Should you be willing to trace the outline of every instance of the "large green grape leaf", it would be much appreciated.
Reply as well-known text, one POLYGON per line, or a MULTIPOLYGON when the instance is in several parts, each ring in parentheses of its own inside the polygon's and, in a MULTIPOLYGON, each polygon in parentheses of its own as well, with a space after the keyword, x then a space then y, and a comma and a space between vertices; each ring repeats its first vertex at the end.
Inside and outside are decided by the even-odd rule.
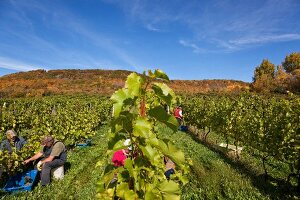
POLYGON ((144 146, 146 147, 142 146, 144 147, 140 147, 144 155, 149 159, 152 164, 156 165, 161 162, 161 157, 159 155, 158 151, 154 148, 149 145, 144 146))
POLYGON ((145 200, 158 200, 162 199, 162 198, 158 190, 157 189, 153 189, 149 190, 149 188, 146 192, 145 196, 145 200))
POLYGON ((129 200, 136 199, 137 195, 136 194, 133 190, 129 190, 125 191, 124 195, 124 199, 127 200, 129 200))
POLYGON ((117 196, 123 199, 128 200, 136 199, 136 195, 134 191, 129 189, 128 183, 124 182, 122 183, 120 183, 117 187, 117 191, 116 189, 117 196))
MULTIPOLYGON (((121 147, 121 143, 120 140, 121 142, 124 138, 125 140, 125 136, 120 134, 111 134, 111 137, 108 143, 108 149, 110 150, 114 149, 118 149, 117 146, 121 147)), ((123 142, 122 145, 123 147, 123 142)))
POLYGON ((170 200, 179 200, 180 198, 180 190, 179 185, 175 182, 171 180, 169 181, 165 180, 165 181, 159 184, 158 189, 160 190, 161 194, 163 197, 163 199, 170 200))
POLYGON ((152 136, 153 134, 151 128, 152 128, 151 124, 146 118, 138 117, 136 121, 135 120, 134 128, 133 132, 134 136, 140 136, 144 138, 148 138, 152 136))
POLYGON ((128 111, 123 111, 118 115, 120 116, 111 121, 112 131, 116 133, 119 132, 131 132, 133 128, 132 125, 133 114, 128 111))
POLYGON ((110 99, 114 101, 115 103, 113 105, 113 116, 119 116, 119 114, 121 111, 123 105, 123 101, 127 99, 128 97, 126 90, 122 89, 117 90, 113 95, 112 95, 110 99))
POLYGON ((140 76, 139 76, 135 73, 131 73, 127 78, 125 85, 125 88, 129 89, 128 90, 128 94, 132 97, 138 96, 140 93, 141 86, 142 80, 140 76))
POLYGON ((169 78, 168 77, 162 70, 156 69, 154 72, 155 77, 161 79, 168 81, 169 81, 169 78))
POLYGON ((170 142, 168 144, 169 153, 167 154, 172 160, 178 164, 183 164, 185 161, 184 153, 178 149, 170 142))
POLYGON ((128 171, 130 175, 130 176, 134 176, 133 171, 133 163, 131 159, 126 159, 125 162, 124 166, 128 171))
POLYGON ((175 162, 175 163, 180 165, 184 163, 185 161, 184 153, 175 147, 171 142, 172 141, 165 140, 167 141, 159 140, 157 141, 152 139, 151 140, 147 140, 148 142, 160 150, 164 155, 168 156, 171 160, 175 162))
POLYGON ((179 125, 175 117, 172 115, 167 114, 166 112, 162 106, 157 106, 149 110, 149 112, 148 112, 150 116, 165 124, 174 131, 176 131, 178 129, 178 125, 179 125))
POLYGON ((123 145, 124 141, 122 140, 120 140, 116 142, 113 147, 113 150, 117 150, 124 149, 124 143, 123 145))
POLYGON ((174 92, 165 84, 163 83, 154 83, 152 86, 153 91, 154 91, 158 98, 159 98, 165 102, 169 105, 172 103, 172 100, 175 96, 174 92))

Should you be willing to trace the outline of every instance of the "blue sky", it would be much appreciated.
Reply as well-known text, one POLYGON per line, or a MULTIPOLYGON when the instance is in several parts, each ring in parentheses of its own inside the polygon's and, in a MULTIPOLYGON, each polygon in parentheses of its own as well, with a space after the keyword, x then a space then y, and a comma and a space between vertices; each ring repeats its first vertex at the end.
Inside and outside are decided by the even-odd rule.
POLYGON ((230 79, 251 82, 254 70, 265 58, 278 66, 287 55, 293 52, 300 52, 300 0, 167 0, 0 0, 0 76, 10 73, 38 69, 123 69, 141 72, 148 69, 161 69, 167 73, 171 79, 199 80, 208 79, 230 79))

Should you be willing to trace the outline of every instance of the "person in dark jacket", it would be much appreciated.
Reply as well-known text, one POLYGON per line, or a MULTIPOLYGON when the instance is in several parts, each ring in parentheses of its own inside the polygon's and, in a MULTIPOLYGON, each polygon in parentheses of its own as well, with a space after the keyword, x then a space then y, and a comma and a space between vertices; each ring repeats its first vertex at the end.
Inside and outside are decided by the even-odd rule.
POLYGON ((26 164, 32 161, 42 158, 37 164, 37 169, 42 172, 41 173, 41 185, 44 186, 49 185, 50 181, 51 170, 64 165, 67 159, 67 153, 65 145, 60 141, 56 140, 52 137, 51 136, 47 136, 43 138, 42 143, 43 147, 40 152, 39 152, 30 158, 24 161, 25 165, 26 164))
MULTIPOLYGON (((0 145, 0 150, 2 151, 6 151, 11 154, 13 152, 13 148, 15 148, 16 151, 20 151, 22 147, 26 144, 26 140, 22 137, 21 136, 17 136, 17 133, 13 130, 8 130, 6 133, 6 138, 8 139, 3 140, 0 145)), ((1 178, 4 168, 3 166, 0 166, 0 178, 1 178)))
POLYGON ((21 136, 17 136, 17 133, 13 130, 8 130, 6 133, 6 135, 7 139, 6 139, 2 142, 0 146, 0 150, 5 151, 5 150, 12 154, 13 150, 13 147, 15 147, 17 151, 20 151, 22 147, 26 144, 26 140, 22 137, 21 136))

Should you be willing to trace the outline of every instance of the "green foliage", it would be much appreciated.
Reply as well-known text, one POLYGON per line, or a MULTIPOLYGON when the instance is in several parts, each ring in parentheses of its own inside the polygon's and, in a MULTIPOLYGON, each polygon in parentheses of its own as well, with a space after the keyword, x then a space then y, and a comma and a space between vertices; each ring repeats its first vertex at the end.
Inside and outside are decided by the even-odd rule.
POLYGON ((185 119, 187 123, 200 127, 209 126, 217 133, 222 135, 225 139, 227 143, 233 143, 237 146, 243 146, 251 152, 259 155, 263 161, 268 158, 276 160, 290 165, 291 173, 299 173, 300 168, 298 162, 300 159, 299 154, 300 140, 299 135, 300 125, 299 121, 300 103, 300 99, 296 97, 288 99, 270 98, 265 98, 255 95, 242 95, 235 98, 230 98, 224 97, 220 98, 208 97, 196 97, 189 100, 189 104, 185 105, 185 119), (208 119, 201 117, 205 115, 208 119), (207 106, 209 103, 210 107, 207 106))
POLYGON ((103 173, 103 168, 95 166, 95 161, 104 158, 107 147, 107 138, 106 138, 109 127, 105 125, 96 131, 96 135, 92 137, 93 143, 92 147, 86 148, 76 148, 68 152, 68 160, 65 166, 65 175, 63 180, 52 180, 50 185, 46 187, 42 187, 39 183, 35 186, 32 192, 18 192, 10 194, 5 192, 5 194, 0 192, 0 199, 5 200, 31 200, 42 199, 40 200, 49 199, 72 199, 76 200, 89 199, 95 199, 97 191, 97 183, 99 178, 99 174, 103 173))
POLYGON ((173 91, 164 83, 155 83, 151 84, 151 81, 158 79, 168 81, 167 75, 160 70, 155 70, 154 72, 148 71, 149 79, 145 74, 141 77, 134 73, 129 75, 125 84, 125 87, 115 92, 111 97, 114 103, 113 108, 113 119, 111 125, 111 132, 109 135, 108 158, 100 185, 98 197, 104 199, 111 199, 115 197, 123 199, 179 199, 180 195, 180 185, 185 184, 186 180, 185 175, 188 169, 185 163, 184 154, 180 151, 168 140, 161 140, 158 136, 160 129, 157 128, 158 124, 163 124, 171 130, 176 130, 178 126, 175 117, 169 114, 164 110, 163 105, 170 105, 175 102, 176 97, 173 91), (130 138, 132 150, 129 157, 125 161, 125 166, 117 168, 109 164, 112 152, 122 148, 127 148, 122 144, 126 138, 130 138), (163 156, 167 156, 176 163, 176 173, 171 176, 171 180, 167 180, 164 175, 165 169, 163 161, 163 156), (118 179, 117 183, 111 184, 110 182, 117 173, 118 179))
POLYGON ((293 73, 294 70, 299 69, 300 69, 300 53, 298 52, 295 52, 291 53, 292 54, 286 56, 285 59, 285 60, 282 64, 283 68, 289 73, 293 73))
POLYGON ((262 75, 266 75, 270 77, 271 78, 275 77, 274 76, 275 70, 275 65, 268 60, 266 59, 264 59, 260 65, 261 66, 256 67, 254 74, 254 82, 258 80, 262 75))
MULTIPOLYGON (((187 158, 193 160, 193 164, 188 175, 189 181, 187 184, 179 188, 182 190, 180 199, 188 200, 193 199, 298 199, 291 193, 280 190, 281 184, 277 187, 273 186, 274 182, 265 182, 260 173, 263 169, 257 168, 253 171, 246 170, 242 166, 238 166, 223 157, 202 144, 197 142, 187 134, 183 132, 177 132, 175 138, 172 130, 163 125, 158 126, 160 138, 168 138, 176 143, 176 147, 182 149, 187 158)), ((93 144, 90 148, 76 149, 68 153, 68 160, 70 168, 66 167, 64 180, 54 181, 47 187, 42 187, 38 184, 32 192, 6 194, 0 193, 0 199, 7 200, 64 199, 95 199, 96 191, 99 187, 97 183, 99 180, 99 176, 104 170, 102 166, 105 161, 105 153, 107 149, 109 127, 105 125, 100 127, 93 139, 93 144), (95 160, 99 160, 99 166, 95 166, 95 160)), ((150 199, 156 199, 150 191, 146 197, 150 199)), ((276 170, 280 172, 285 170, 276 167, 276 170)), ((270 166, 274 166, 274 162, 270 162, 270 166)), ((256 166, 260 165, 259 159, 256 166)))
POLYGON ((70 97, 62 96, 60 97, 30 98, 24 99, 1 99, 0 102, 1 111, 0 126, 0 135, 3 136, 8 129, 12 129, 16 130, 18 134, 27 140, 27 144, 22 148, 20 152, 15 151, 11 154, 0 151, 1 155, 0 160, 0 165, 3 165, 6 172, 13 174, 24 169, 23 161, 32 155, 40 149, 40 138, 46 135, 51 135, 55 138, 63 142, 69 147, 74 145, 84 139, 92 137, 99 126, 110 119, 111 102, 107 98, 89 97, 87 100, 86 97, 70 97))
POLYGON ((273 64, 268 60, 264 59, 260 65, 261 66, 256 67, 254 74, 252 87, 253 87, 255 91, 262 92, 268 92, 273 91, 274 87, 274 85, 275 65, 273 64))

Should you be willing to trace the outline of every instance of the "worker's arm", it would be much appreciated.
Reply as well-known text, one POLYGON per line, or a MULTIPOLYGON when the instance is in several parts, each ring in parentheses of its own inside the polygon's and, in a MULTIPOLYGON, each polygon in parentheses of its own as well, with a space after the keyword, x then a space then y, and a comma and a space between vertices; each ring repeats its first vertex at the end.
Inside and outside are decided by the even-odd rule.
POLYGON ((26 164, 32 161, 36 160, 42 156, 44 154, 41 152, 39 152, 30 158, 25 160, 24 163, 26 164))
POLYGON ((50 156, 43 160, 42 160, 40 164, 42 164, 53 161, 55 157, 59 157, 64 150, 65 148, 64 144, 61 142, 56 143, 53 147, 50 156))
POLYGON ((51 162, 55 157, 50 155, 50 156, 45 159, 41 161, 41 164, 43 164, 47 162, 51 162))

